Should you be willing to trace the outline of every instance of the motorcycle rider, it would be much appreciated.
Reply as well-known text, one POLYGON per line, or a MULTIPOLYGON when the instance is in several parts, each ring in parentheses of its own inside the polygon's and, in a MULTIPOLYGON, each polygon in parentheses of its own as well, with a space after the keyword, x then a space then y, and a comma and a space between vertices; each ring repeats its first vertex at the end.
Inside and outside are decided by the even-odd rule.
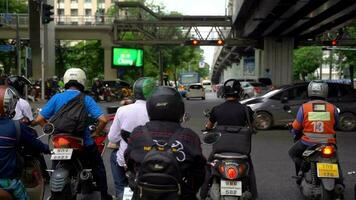
POLYGON ((16 94, 9 87, 5 86, 0 86, 0 150, 0 188, 10 193, 15 199, 24 200, 29 199, 26 192, 25 188, 23 184, 19 179, 21 175, 22 166, 21 159, 18 154, 18 149, 22 146, 27 146, 40 152, 44 153, 49 154, 50 152, 48 145, 44 144, 39 140, 34 137, 29 128, 19 123, 17 123, 11 120, 15 113, 15 109, 17 101, 16 94))
POLYGON ((152 91, 155 87, 155 82, 153 78, 146 77, 142 77, 135 81, 133 87, 134 93, 135 103, 120 107, 117 111, 113 122, 110 129, 108 136, 109 142, 116 144, 119 144, 119 149, 112 152, 110 162, 116 190, 116 195, 118 199, 122 199, 124 188, 127 184, 127 179, 125 173, 125 168, 126 166, 124 158, 124 153, 127 147, 127 138, 134 128, 141 125, 145 125, 149 120, 146 107, 146 99, 148 99, 152 91))
MULTIPOLYGON (((86 95, 84 100, 85 106, 91 118, 97 119, 98 125, 95 131, 91 134, 89 130, 84 131, 83 136, 84 144, 86 153, 91 156, 86 156, 92 160, 90 160, 95 178, 98 182, 102 200, 113 199, 107 192, 107 181, 105 167, 101 156, 96 146, 92 137, 99 136, 101 131, 103 130, 106 125, 108 121, 103 113, 100 108, 92 98, 92 97, 86 95)), ((54 95, 47 103, 43 108, 37 117, 34 121, 34 124, 39 124, 43 127, 51 117, 55 115, 61 108, 63 106, 72 99, 84 91, 84 87, 86 79, 86 74, 82 69, 76 68, 69 68, 65 73, 63 78, 65 85, 65 92, 54 95)))
POLYGON ((102 88, 103 86, 100 80, 98 79, 100 78, 94 78, 94 84, 92 86, 91 90, 94 95, 96 99, 99 99, 99 96, 102 95, 102 88))
MULTIPOLYGON (((230 79, 224 82, 223 89, 223 93, 226 100, 225 102, 221 104, 214 107, 213 108, 210 113, 209 119, 205 126, 206 130, 210 130, 215 128, 215 126, 240 126, 244 127, 248 125, 248 121, 247 117, 249 117, 252 124, 253 124, 253 118, 254 112, 248 107, 247 107, 250 116, 246 116, 246 106, 242 105, 239 101, 243 90, 239 81, 235 79, 230 79)), ((200 195, 201 199, 205 199, 207 196, 211 179, 211 171, 210 166, 207 170, 205 181, 201 189, 200 195)), ((258 196, 254 170, 250 156, 249 155, 250 173, 251 194, 252 192, 254 199, 258 196)), ((210 155, 209 160, 212 160, 212 155, 210 155)))
POLYGON ((179 180, 182 186, 181 199, 184 200, 192 200, 196 199, 196 194, 204 181, 206 160, 202 154, 201 144, 200 139, 195 132, 188 128, 183 128, 180 123, 185 112, 184 103, 179 93, 175 89, 168 87, 160 86, 153 91, 151 96, 147 101, 147 110, 150 121, 146 125, 135 128, 130 136, 127 149, 125 153, 125 159, 127 164, 128 170, 134 174, 136 174, 135 170, 143 160, 147 153, 144 149, 145 146, 151 144, 152 140, 147 140, 146 134, 149 134, 153 140, 158 140, 166 143, 176 132, 180 131, 176 139, 181 145, 185 155, 185 159, 181 161, 179 167, 184 180, 179 180))
MULTIPOLYGON (((295 163, 297 175, 300 170, 304 171, 308 171, 308 166, 303 162, 302 155, 307 148, 316 144, 325 143, 329 143, 336 144, 336 134, 335 130, 336 124, 338 120, 338 112, 336 107, 332 104, 327 102, 326 100, 328 93, 328 84, 322 81, 311 81, 308 86, 308 96, 311 100, 300 107, 297 114, 296 118, 293 123, 291 132, 294 135, 295 143, 289 150, 289 155, 295 163), (314 118, 313 121, 309 119, 314 118)), ((298 179, 297 182, 299 185, 302 179, 298 179)))
POLYGON ((9 76, 6 81, 7 85, 13 88, 17 91, 19 99, 16 105, 16 110, 15 108, 16 113, 14 117, 13 116, 13 120, 19 120, 23 123, 27 125, 31 124, 34 118, 30 104, 23 98, 24 96, 24 89, 25 85, 31 85, 31 83, 27 78, 20 76, 9 76))

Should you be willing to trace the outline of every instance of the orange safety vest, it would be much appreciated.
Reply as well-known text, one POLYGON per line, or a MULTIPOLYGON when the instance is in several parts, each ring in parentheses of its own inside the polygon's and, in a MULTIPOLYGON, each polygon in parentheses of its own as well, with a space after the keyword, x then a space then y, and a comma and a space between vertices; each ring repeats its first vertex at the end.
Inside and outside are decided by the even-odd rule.
POLYGON ((331 143, 335 144, 336 142, 334 126, 335 126, 335 109, 336 109, 334 105, 324 101, 312 101, 302 105, 304 113, 303 128, 304 128, 303 133, 302 140, 306 142, 313 143, 331 143))

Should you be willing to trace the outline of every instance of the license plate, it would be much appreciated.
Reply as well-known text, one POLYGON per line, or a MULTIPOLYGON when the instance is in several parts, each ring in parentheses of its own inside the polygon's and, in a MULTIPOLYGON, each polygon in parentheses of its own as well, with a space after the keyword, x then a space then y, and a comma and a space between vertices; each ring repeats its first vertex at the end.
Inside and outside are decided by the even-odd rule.
POLYGON ((63 149, 53 149, 51 157, 51 160, 70 160, 72 156, 73 150, 74 149, 65 148, 61 148, 63 149))
POLYGON ((129 187, 125 187, 124 189, 123 200, 131 200, 133 196, 133 192, 129 187))
POLYGON ((338 164, 324 163, 317 163, 317 175, 318 177, 333 178, 339 178, 339 173, 338 164))
POLYGON ((222 197, 223 196, 242 196, 242 182, 240 181, 233 181, 221 180, 220 189, 222 197))

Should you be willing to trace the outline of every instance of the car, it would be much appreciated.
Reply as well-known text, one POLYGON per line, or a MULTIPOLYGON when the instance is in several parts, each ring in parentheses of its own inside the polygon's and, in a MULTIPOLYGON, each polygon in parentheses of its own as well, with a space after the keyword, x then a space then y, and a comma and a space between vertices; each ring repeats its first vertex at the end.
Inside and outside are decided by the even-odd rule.
POLYGON ((262 95, 268 92, 269 90, 269 88, 267 86, 262 83, 258 82, 251 82, 241 81, 240 83, 243 90, 243 92, 241 96, 242 99, 247 99, 253 97, 262 95))
MULTIPOLYGON (((275 126, 284 126, 293 121, 300 106, 304 103, 309 101, 307 94, 307 88, 309 83, 305 82, 291 85, 286 85, 271 91, 259 97, 249 98, 251 99, 242 100, 241 103, 249 106, 252 110, 256 112, 255 125, 257 129, 264 130, 269 129, 275 126), (286 106, 293 112, 286 112, 286 106)), ((356 91, 350 85, 337 83, 332 83, 328 82, 329 89, 327 101, 335 105, 340 109, 338 125, 338 128, 343 131, 351 131, 356 129, 356 91)))
POLYGON ((106 80, 102 81, 102 84, 105 86, 109 87, 111 91, 118 99, 123 99, 121 98, 132 96, 132 89, 130 85, 130 84, 125 81, 118 79, 114 79, 116 80, 106 80))
POLYGON ((203 88, 204 86, 205 91, 210 92, 212 92, 212 85, 210 80, 203 80, 202 82, 203 88))
POLYGON ((186 99, 188 100, 192 98, 200 98, 204 100, 205 100, 205 90, 201 83, 195 83, 197 84, 193 84, 189 85, 188 90, 186 94, 186 99))

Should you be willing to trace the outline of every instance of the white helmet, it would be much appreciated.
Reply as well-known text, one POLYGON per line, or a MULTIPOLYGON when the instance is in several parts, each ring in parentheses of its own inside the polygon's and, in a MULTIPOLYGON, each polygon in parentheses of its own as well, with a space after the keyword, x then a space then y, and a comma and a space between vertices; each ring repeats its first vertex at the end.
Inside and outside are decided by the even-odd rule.
MULTIPOLYGON (((72 83, 79 83, 83 88, 83 90, 85 85, 86 79, 86 75, 84 71, 82 69, 78 68, 71 68, 67 70, 66 71, 63 77, 63 81, 65 85, 67 85, 67 83, 71 81, 76 81, 72 83)), ((67 88, 69 86, 64 86, 67 88)))
POLYGON ((15 110, 18 99, 18 97, 14 91, 9 87, 3 85, 1 86, 0 87, 0 116, 3 117, 7 117, 11 118, 14 117, 15 113, 15 110))

